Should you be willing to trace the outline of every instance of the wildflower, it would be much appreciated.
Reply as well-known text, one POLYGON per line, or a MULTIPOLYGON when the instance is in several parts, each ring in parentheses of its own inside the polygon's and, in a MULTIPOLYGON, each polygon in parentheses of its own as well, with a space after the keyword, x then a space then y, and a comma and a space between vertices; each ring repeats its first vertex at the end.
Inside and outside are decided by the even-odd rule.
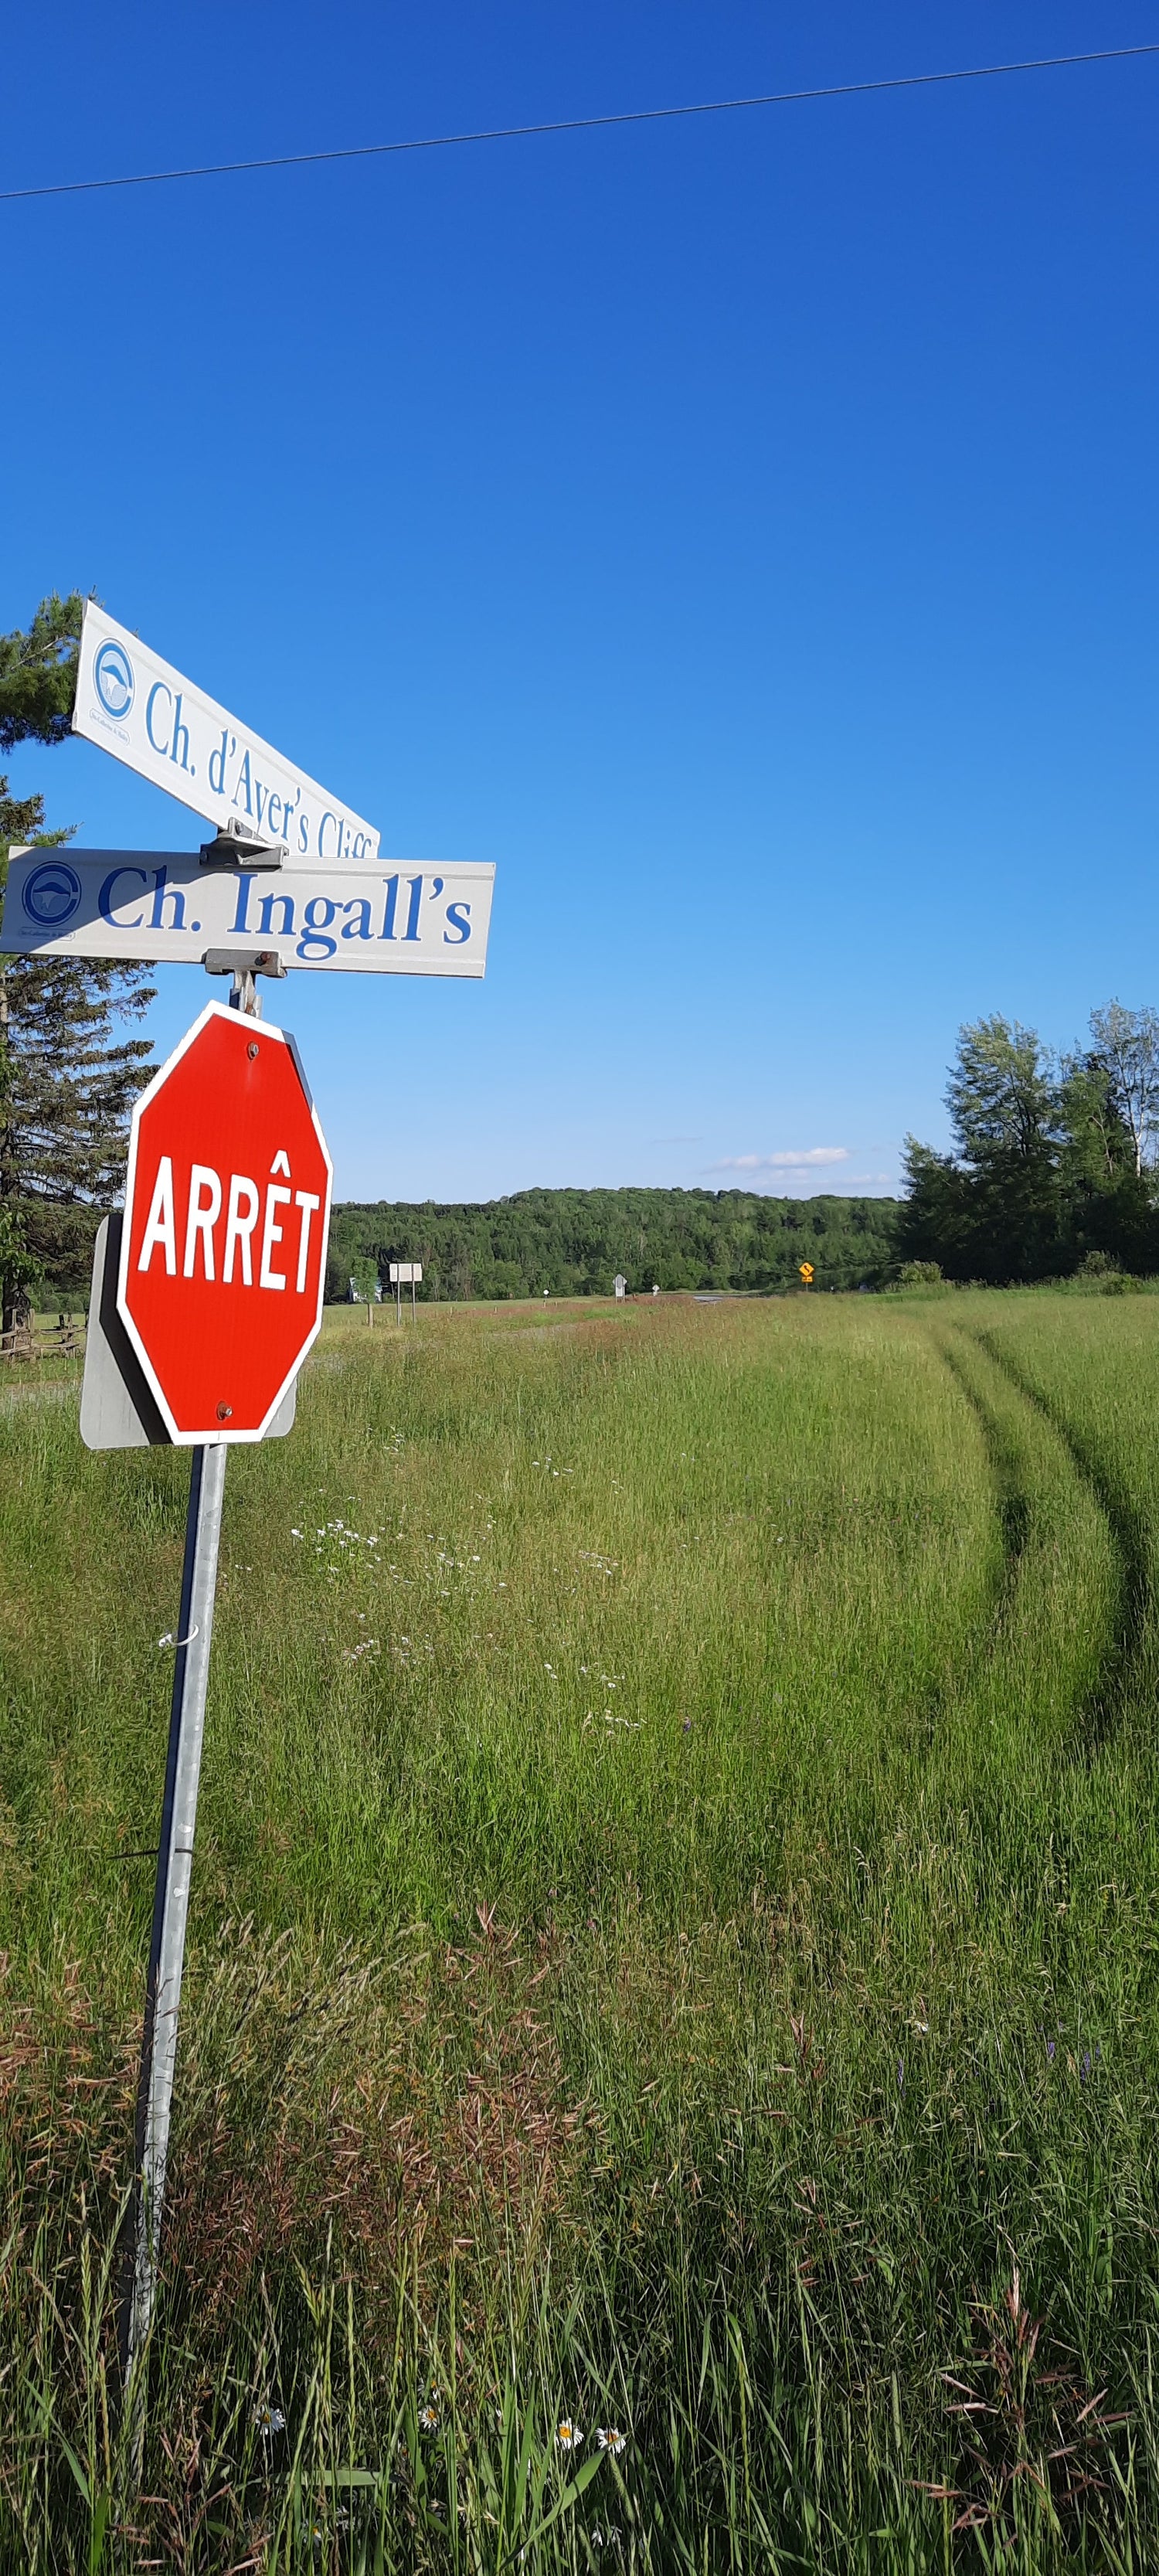
POLYGON ((601 2451, 617 2456, 621 2455, 627 2446, 627 2436, 617 2427, 597 2428, 596 2440, 601 2451))
POLYGON ((899 2059, 897 2063, 897 2083, 899 2091, 904 2090, 904 2059, 899 2059))
POLYGON ((569 2419, 563 2419, 557 2424, 556 2439, 560 2448, 569 2452, 580 2447, 583 2437, 579 2428, 569 2419))
POLYGON ((254 2418, 255 2427, 264 2441, 285 2430, 285 2417, 283 2412, 268 2401, 262 2401, 256 2408, 254 2418))
POLYGON ((1048 2038, 1046 2042, 1046 2051, 1048 2062, 1053 2063, 1056 2052, 1056 2041, 1052 2038, 1048 2038))
POLYGON ((437 2401, 431 2400, 420 2407, 418 2414, 418 2422, 420 2431, 429 2436, 439 2430, 440 2416, 437 2401))

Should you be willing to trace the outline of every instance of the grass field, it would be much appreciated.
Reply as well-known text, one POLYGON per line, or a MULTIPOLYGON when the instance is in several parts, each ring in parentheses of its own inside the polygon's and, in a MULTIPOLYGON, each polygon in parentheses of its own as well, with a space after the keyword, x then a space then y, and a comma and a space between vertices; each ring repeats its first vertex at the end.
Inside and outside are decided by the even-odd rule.
POLYGON ((422 1312, 416 1327, 334 1313, 305 1374, 293 1436, 230 1459, 144 2497, 129 2496, 117 2448, 112 2310, 171 1677, 188 1464, 167 1452, 91 1458, 80 1448, 70 1361, 9 1370, 0 1390, 0 2568, 769 2570, 1148 2569, 1159 2563, 1157 2192, 1159 1369, 1154 1302, 1038 1293, 422 1312))

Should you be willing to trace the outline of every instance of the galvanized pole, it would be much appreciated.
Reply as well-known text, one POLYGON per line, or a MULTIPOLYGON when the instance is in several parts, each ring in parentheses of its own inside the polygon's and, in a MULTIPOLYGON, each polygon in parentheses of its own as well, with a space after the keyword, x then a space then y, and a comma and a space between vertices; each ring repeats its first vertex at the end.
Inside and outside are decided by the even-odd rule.
MULTIPOLYGON (((145 2438, 148 2343, 155 2300, 213 1622, 227 1449, 223 1442, 194 1447, 192 1454, 181 1596, 136 2113, 134 2175, 129 2217, 131 2271, 127 2275, 121 2318, 120 2341, 132 2481, 139 2483, 145 2438)), ((231 1006, 249 1017, 261 1016, 253 973, 244 967, 234 972, 231 1006)))
POLYGON ((223 1443, 193 1449, 182 1587, 137 2104, 134 2183, 131 2208, 132 2270, 122 2317, 122 2345, 135 2471, 139 2469, 145 2424, 145 2356, 155 2296, 212 1631, 227 1448, 223 1443))

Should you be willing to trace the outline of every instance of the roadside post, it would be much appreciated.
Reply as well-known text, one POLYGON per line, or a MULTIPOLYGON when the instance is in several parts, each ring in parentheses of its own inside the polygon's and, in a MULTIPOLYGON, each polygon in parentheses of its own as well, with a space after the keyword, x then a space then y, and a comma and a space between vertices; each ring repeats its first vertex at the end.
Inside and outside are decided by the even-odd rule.
POLYGON ((814 1278, 814 1266, 807 1260, 798 1265, 799 1273, 804 1287, 807 1291, 813 1284, 814 1278))
POLYGON ((417 1320, 416 1313, 415 1286, 423 1279, 422 1263, 395 1261, 389 1264, 389 1277, 396 1290, 396 1310, 397 1320, 401 1325, 402 1301, 402 1286, 410 1283, 412 1296, 412 1321, 417 1320))
MULTIPOLYGON (((293 1037, 262 1019, 256 980, 299 970, 483 977, 494 867, 474 862, 436 868, 381 860, 378 833, 89 601, 82 630, 72 728, 209 820, 213 836, 191 852, 12 848, 0 940, 8 953, 201 965, 212 976, 233 978, 229 1003, 211 1001, 137 1100, 131 1119, 124 1213, 106 1217, 97 1235, 80 1416, 81 1437, 92 1450, 171 1445, 193 1453, 142 2043, 120 2345, 131 2470, 139 2481, 144 2451, 147 2352, 155 2299, 228 1447, 287 1434, 294 1420, 297 1373, 321 1326, 333 1166, 293 1037)), ((423 1269, 391 1264, 413 1287, 423 1269)))
POLYGON ((321 1323, 332 1166, 292 1038, 258 1019, 241 970, 235 1007, 212 1001, 139 1098, 132 1120, 114 1305, 171 1443, 193 1451, 137 2106, 128 2268, 120 2334, 135 2456, 144 2431, 144 2356, 155 2298, 228 1445, 258 1442, 273 1425, 321 1323))

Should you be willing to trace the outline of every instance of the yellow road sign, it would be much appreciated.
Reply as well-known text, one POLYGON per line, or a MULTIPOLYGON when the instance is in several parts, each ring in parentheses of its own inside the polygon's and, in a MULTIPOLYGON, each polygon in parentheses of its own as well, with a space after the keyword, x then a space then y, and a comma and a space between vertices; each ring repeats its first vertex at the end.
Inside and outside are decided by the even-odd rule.
POLYGON ((799 1273, 806 1287, 812 1283, 814 1276, 814 1268, 812 1264, 806 1261, 799 1264, 799 1273))

